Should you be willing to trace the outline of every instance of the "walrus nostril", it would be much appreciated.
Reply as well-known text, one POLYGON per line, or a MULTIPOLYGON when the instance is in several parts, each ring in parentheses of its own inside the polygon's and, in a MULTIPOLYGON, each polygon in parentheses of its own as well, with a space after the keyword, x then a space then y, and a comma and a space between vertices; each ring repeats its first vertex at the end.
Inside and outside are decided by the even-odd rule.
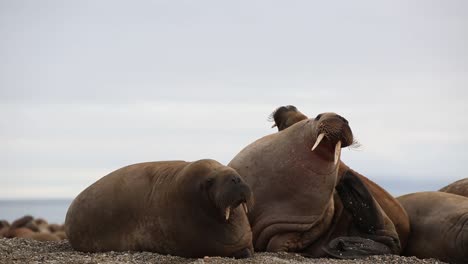
POLYGON ((316 121, 320 120, 320 119, 322 116, 322 114, 318 114, 320 115, 317 115, 315 119, 316 121))
POLYGON ((236 184, 240 183, 240 181, 241 181, 239 177, 233 176, 231 179, 232 182, 236 184))

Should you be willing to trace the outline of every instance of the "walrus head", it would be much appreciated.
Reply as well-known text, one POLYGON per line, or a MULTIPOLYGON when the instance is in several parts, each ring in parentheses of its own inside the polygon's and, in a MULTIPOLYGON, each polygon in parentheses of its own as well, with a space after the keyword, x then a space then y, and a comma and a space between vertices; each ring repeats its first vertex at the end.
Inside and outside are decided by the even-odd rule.
POLYGON ((212 160, 206 159, 193 162, 186 166, 179 174, 179 179, 185 182, 179 185, 186 186, 184 199, 189 199, 183 209, 191 217, 191 221, 197 223, 196 227, 179 228, 178 232, 188 234, 192 237, 186 237, 178 244, 187 243, 186 247, 190 248, 191 252, 186 256, 214 255, 240 258, 249 257, 253 255, 252 234, 247 215, 253 204, 253 196, 250 188, 235 170, 212 160), (201 237, 203 242, 199 245, 193 245, 193 241, 198 241, 201 237))
POLYGON ((27 215, 16 220, 11 224, 11 228, 17 228, 24 227, 34 220, 33 216, 27 215))
POLYGON ((282 106, 278 108, 270 115, 269 119, 270 121, 274 121, 276 123, 271 127, 277 127, 279 131, 283 130, 288 127, 302 120, 307 119, 307 116, 306 116, 299 111, 296 107, 291 105, 286 105, 288 106, 282 106))
POLYGON ((249 187, 238 174, 232 169, 228 168, 220 172, 215 171, 203 181, 201 187, 209 199, 217 209, 224 220, 228 222, 232 211, 238 207, 247 214, 253 203, 252 193, 249 187))
POLYGON ((319 153, 323 156, 332 158, 330 155, 332 153, 329 149, 333 149, 333 160, 335 165, 338 163, 340 156, 342 147, 347 147, 353 143, 353 135, 351 130, 346 119, 340 116, 333 113, 325 113, 317 115, 315 119, 315 129, 314 129, 316 137, 314 144, 311 149, 311 151, 315 151, 319 153))
MULTIPOLYGON (((321 122, 317 130, 315 143, 311 149, 313 152, 322 141, 325 138, 332 142, 335 142, 335 153, 334 158, 335 164, 338 160, 339 152, 340 147, 346 147, 353 144, 359 144, 353 140, 353 136, 351 130, 350 130, 348 121, 344 118, 333 113, 321 113, 315 119, 315 121, 321 122), (328 118, 335 115, 335 120, 328 118), (342 129, 348 130, 343 132, 342 129)), ((292 105, 278 107, 270 116, 268 120, 276 122, 272 127, 277 127, 279 132, 301 121, 309 118, 292 105)))

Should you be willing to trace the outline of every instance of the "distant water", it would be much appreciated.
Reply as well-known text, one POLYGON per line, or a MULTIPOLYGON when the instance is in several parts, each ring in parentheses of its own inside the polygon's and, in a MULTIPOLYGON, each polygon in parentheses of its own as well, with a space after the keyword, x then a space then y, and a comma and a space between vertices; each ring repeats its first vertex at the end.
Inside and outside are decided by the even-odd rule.
POLYGON ((36 218, 42 218, 46 220, 50 223, 55 223, 60 224, 64 223, 67 210, 73 199, 55 199, 53 200, 0 200, 0 219, 4 219, 11 222, 25 215, 30 215, 36 218))

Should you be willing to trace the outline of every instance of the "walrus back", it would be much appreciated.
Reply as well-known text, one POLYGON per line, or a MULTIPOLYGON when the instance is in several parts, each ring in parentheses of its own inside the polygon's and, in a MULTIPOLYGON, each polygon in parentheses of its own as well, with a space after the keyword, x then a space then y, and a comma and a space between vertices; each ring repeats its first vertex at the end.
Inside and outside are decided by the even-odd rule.
POLYGON ((151 240, 156 236, 162 236, 155 220, 159 216, 157 208, 151 208, 151 203, 162 195, 166 186, 170 186, 178 172, 186 166, 189 162, 181 161, 165 161, 161 162, 149 162, 130 165, 114 171, 100 179, 80 193, 74 200, 70 206, 66 216, 65 231, 73 248, 80 251, 89 252, 132 250, 145 250, 149 247, 158 247, 158 244, 151 244, 151 240), (149 223, 151 225, 152 234, 147 233, 149 223), (151 211, 151 219, 148 218, 148 211, 151 211))

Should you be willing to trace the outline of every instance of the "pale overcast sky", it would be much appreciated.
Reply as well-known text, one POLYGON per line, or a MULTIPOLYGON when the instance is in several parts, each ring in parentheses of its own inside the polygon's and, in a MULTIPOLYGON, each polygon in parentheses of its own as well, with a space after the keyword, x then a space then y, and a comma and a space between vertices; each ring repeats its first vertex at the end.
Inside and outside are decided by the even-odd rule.
POLYGON ((436 189, 467 175, 465 167, 468 163, 468 1, 270 1, 40 1, 0 0, 0 198, 41 198, 74 197, 87 186, 106 174, 125 165, 146 161, 181 159, 191 161, 204 158, 212 158, 226 164, 245 146, 261 136, 275 132, 266 118, 278 106, 292 104, 311 117, 323 112, 336 112, 348 119, 355 135, 362 145, 361 150, 344 150, 342 158, 348 165, 377 182, 394 194, 436 189))

